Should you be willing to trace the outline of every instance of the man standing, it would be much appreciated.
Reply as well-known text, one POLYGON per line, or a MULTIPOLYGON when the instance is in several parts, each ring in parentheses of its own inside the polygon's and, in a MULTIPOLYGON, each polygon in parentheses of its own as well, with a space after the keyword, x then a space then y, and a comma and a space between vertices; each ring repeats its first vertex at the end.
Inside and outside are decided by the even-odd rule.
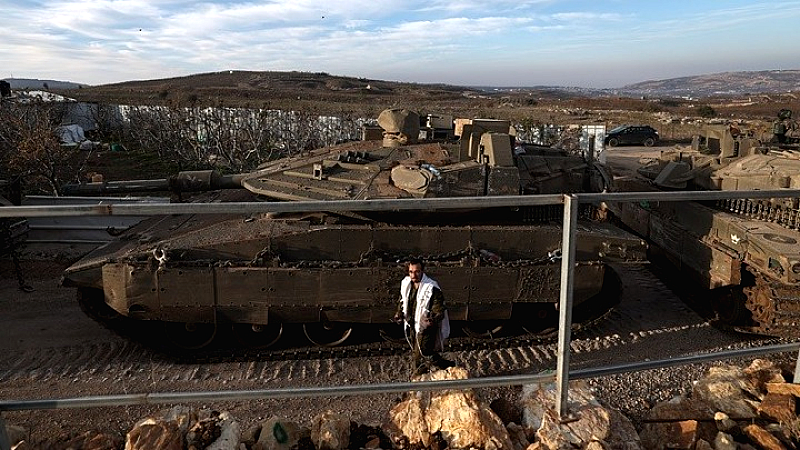
POLYGON ((395 316, 396 321, 402 321, 407 339, 412 348, 412 370, 414 375, 419 375, 433 370, 451 367, 454 363, 443 358, 438 352, 442 350, 450 331, 448 314, 444 302, 444 297, 438 283, 424 273, 424 263, 418 259, 411 259, 408 264, 408 275, 401 281, 399 309, 395 316))

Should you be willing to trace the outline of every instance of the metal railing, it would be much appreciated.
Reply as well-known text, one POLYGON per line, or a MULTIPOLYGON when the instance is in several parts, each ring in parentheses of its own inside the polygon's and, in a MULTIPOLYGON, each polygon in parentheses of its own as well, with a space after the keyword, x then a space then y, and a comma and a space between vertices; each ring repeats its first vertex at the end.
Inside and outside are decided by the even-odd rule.
MULTIPOLYGON (((620 373, 667 367, 696 362, 799 350, 800 343, 787 344, 690 356, 615 366, 573 371, 568 371, 570 352, 572 301, 576 245, 575 241, 579 203, 647 201, 677 201, 800 197, 800 190, 783 189, 759 191, 701 191, 555 194, 551 195, 342 201, 207 203, 124 205, 101 202, 95 205, 0 207, 0 217, 34 217, 57 216, 194 214, 213 214, 226 213, 239 214, 329 211, 390 211, 463 209, 564 204, 557 366, 555 373, 427 382, 403 382, 379 384, 264 390, 134 394, 61 399, 17 401, 0 401, 0 450, 10 449, 2 416, 3 411, 72 408, 200 401, 360 395, 414 391, 505 386, 556 380, 556 408, 560 417, 567 417, 569 379, 591 378, 620 373)), ((794 382, 800 381, 800 354, 794 382)))

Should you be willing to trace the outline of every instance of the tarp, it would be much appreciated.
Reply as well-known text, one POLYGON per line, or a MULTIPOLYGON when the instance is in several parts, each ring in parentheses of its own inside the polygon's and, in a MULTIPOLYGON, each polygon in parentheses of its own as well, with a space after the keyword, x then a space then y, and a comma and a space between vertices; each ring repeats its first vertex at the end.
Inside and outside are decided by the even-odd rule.
POLYGON ((64 125, 66 126, 61 126, 56 129, 56 133, 57 132, 61 141, 62 145, 78 145, 82 142, 86 140, 84 133, 84 129, 79 125, 64 125))

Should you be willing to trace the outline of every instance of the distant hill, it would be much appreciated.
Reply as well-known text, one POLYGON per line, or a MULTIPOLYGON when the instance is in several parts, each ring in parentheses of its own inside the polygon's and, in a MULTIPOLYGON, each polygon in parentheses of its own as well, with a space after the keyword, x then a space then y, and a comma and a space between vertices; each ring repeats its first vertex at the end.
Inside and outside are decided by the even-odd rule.
POLYGON ((89 85, 65 81, 49 80, 31 79, 9 78, 3 79, 8 82, 12 90, 31 89, 75 89, 88 86, 89 85))
POLYGON ((770 70, 764 71, 725 72, 660 80, 646 81, 629 85, 612 90, 623 94, 644 95, 653 97, 674 96, 707 97, 721 95, 767 94, 786 93, 792 91, 800 91, 800 70, 770 70))
POLYGON ((351 104, 360 103, 378 111, 396 105, 428 105, 435 101, 441 106, 456 107, 467 99, 500 98, 515 96, 539 99, 558 98, 646 97, 651 98, 684 97, 698 99, 720 96, 774 95, 800 91, 800 70, 781 70, 726 72, 640 82, 613 89, 597 89, 561 86, 508 87, 476 86, 460 86, 389 81, 331 75, 323 72, 236 71, 230 70, 163 79, 141 80, 92 86, 66 81, 8 78, 12 89, 36 89, 53 90, 81 101, 142 104, 224 104, 228 106, 253 106, 291 109, 302 106, 306 109, 326 105, 326 111, 332 103, 350 109, 351 104))

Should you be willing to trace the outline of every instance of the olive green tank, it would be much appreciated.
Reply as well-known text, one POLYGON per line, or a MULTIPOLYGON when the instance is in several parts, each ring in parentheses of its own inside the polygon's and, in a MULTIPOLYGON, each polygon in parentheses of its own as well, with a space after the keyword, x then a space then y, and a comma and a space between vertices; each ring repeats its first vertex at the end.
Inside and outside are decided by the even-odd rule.
MULTIPOLYGON (((90 316, 109 324, 124 318, 130 326, 159 324, 164 340, 182 349, 201 349, 231 332, 242 346, 267 347, 275 343, 287 327, 301 328, 312 343, 329 346, 343 343, 355 331, 391 325, 406 260, 412 257, 423 258, 427 271, 443 288, 451 320, 472 335, 492 335, 509 324, 531 331, 553 324, 559 295, 562 207, 558 206, 438 211, 380 211, 336 213, 225 215, 176 215, 149 218, 68 268, 64 274, 65 285, 78 287, 80 301, 90 316)), ((515 144, 507 121, 475 120, 463 126, 458 142, 416 142, 415 115, 404 110, 387 112, 402 126, 384 123, 384 140, 350 142, 267 163, 251 173, 223 176, 211 171, 184 173, 172 179, 76 185, 65 189, 72 194, 117 193, 128 190, 179 190, 185 201, 306 201, 462 197, 596 191, 607 189, 608 176, 601 165, 552 149, 515 144), (188 191, 205 191, 194 196, 185 196, 188 191)), ((618 295, 619 281, 607 262, 643 261, 646 246, 640 238, 592 217, 594 209, 586 204, 579 225, 574 297, 577 307, 598 298, 618 295)))
MULTIPOLYGON (((710 289, 712 305, 720 322, 741 331, 790 338, 800 337, 800 216, 799 198, 773 198, 769 199, 746 199, 700 202, 647 202, 611 204, 611 208, 626 225, 644 237, 679 268, 693 275, 703 285, 710 289)), ((783 135, 777 136, 764 126, 764 132, 727 125, 709 126, 695 138, 690 148, 663 151, 659 159, 639 168, 640 179, 626 180, 617 184, 617 190, 637 191, 689 189, 694 190, 759 190, 800 189, 800 151, 793 122, 776 129, 783 135)), ((791 115, 783 110, 778 120, 789 120, 791 115)))

